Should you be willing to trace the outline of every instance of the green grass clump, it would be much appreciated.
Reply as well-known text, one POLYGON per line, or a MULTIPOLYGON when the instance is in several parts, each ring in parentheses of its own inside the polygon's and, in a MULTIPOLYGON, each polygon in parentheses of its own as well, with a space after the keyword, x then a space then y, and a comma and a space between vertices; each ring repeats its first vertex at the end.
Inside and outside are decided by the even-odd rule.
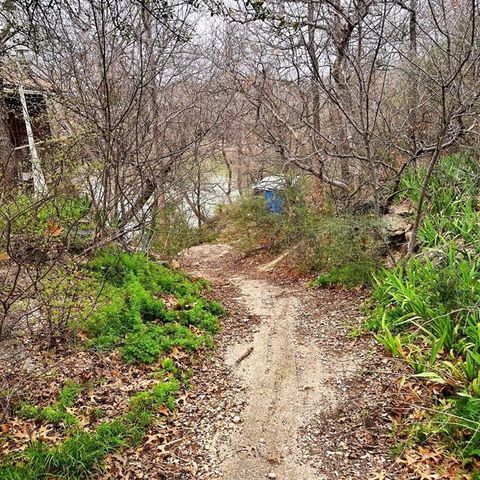
POLYGON ((130 402, 132 415, 146 411, 151 412, 163 405, 172 410, 175 408, 175 399, 174 394, 179 390, 179 381, 173 379, 168 382, 163 382, 158 384, 151 390, 139 393, 133 396, 130 402))
POLYGON ((126 414, 115 420, 103 423, 93 431, 78 430, 57 446, 49 447, 42 442, 33 442, 26 451, 13 456, 8 464, 0 466, 0 479, 5 480, 37 480, 49 478, 59 478, 75 480, 90 477, 109 453, 130 445, 138 445, 152 422, 158 409, 163 405, 172 410, 175 406, 175 396, 180 386, 176 379, 170 378, 157 384, 152 390, 141 392, 132 397, 130 404, 130 409, 126 414))
POLYGON ((66 426, 78 425, 78 421, 67 409, 72 408, 83 388, 80 384, 68 381, 63 387, 60 392, 58 401, 51 405, 46 407, 39 407, 26 402, 20 404, 17 409, 17 413, 21 416, 28 418, 31 418, 55 424, 62 423, 66 426))
POLYGON ((311 283, 311 286, 326 287, 331 286, 342 285, 351 288, 359 286, 369 285, 372 281, 372 272, 379 266, 368 261, 353 264, 349 264, 339 267, 333 267, 331 270, 321 274, 311 283))

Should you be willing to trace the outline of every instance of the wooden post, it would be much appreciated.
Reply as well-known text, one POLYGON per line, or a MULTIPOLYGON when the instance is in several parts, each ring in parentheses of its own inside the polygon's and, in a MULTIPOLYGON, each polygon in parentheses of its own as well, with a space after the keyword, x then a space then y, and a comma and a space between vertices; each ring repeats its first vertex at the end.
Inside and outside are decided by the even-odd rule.
POLYGON ((26 99, 23 86, 21 84, 18 89, 21 103, 23 116, 25 122, 28 142, 31 157, 32 171, 34 195, 37 196, 42 196, 48 193, 46 182, 43 173, 38 155, 36 147, 29 115, 26 99))

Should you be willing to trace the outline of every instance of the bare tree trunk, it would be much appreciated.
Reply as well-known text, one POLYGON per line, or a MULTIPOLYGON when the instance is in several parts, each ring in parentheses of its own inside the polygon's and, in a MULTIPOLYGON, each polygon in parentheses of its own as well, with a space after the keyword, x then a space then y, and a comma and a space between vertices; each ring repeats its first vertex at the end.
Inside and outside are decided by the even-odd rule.
MULTIPOLYGON (((335 40, 336 52, 336 57, 332 67, 332 76, 337 87, 338 95, 338 101, 341 108, 338 109, 338 120, 339 128, 343 133, 343 144, 347 147, 351 142, 351 134, 348 122, 344 125, 342 120, 343 116, 341 109, 346 107, 350 110, 351 106, 351 101, 347 86, 345 82, 344 67, 348 47, 354 28, 354 23, 352 22, 342 26, 338 19, 339 24, 336 30, 339 32, 335 40)), ((348 157, 340 160, 340 167, 342 179, 345 184, 350 185, 351 181, 351 175, 348 157)))
POLYGON ((316 145, 316 138, 320 130, 320 104, 319 71, 319 63, 316 49, 315 38, 315 18, 316 14, 315 9, 315 4, 314 0, 309 0, 308 5, 308 41, 307 48, 309 55, 311 66, 311 79, 312 101, 312 113, 314 130, 313 135, 313 141, 315 147, 316 145))
POLYGON ((202 177, 201 164, 198 160, 198 147, 195 150, 194 158, 196 166, 197 172, 195 198, 196 203, 197 221, 197 225, 199 229, 202 227, 202 177))
POLYGON ((230 160, 228 157, 225 147, 225 137, 226 136, 222 135, 221 146, 221 150, 223 161, 226 167, 227 171, 227 187, 225 191, 225 194, 229 203, 233 202, 232 201, 231 196, 232 191, 233 175, 232 165, 230 160))
POLYGON ((417 0, 410 0, 409 33, 409 56, 410 68, 408 77, 409 79, 409 96, 408 100, 409 110, 409 136, 411 143, 412 152, 417 151, 417 118, 418 98, 419 94, 418 89, 419 80, 418 76, 418 72, 415 71, 415 67, 417 60, 417 0))
POLYGON ((411 234, 411 237, 409 241, 406 258, 411 257, 415 250, 418 231, 423 211, 423 206, 428 189, 428 187, 436 165, 440 156, 442 136, 439 136, 436 147, 432 155, 429 165, 422 183, 420 194, 416 211, 415 219, 411 234))

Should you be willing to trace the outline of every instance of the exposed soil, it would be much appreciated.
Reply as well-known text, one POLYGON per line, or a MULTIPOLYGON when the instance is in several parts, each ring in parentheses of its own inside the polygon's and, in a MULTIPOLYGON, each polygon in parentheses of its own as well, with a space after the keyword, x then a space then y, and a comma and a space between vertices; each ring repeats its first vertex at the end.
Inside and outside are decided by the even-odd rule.
POLYGON ((383 357, 370 338, 354 338, 348 333, 363 322, 359 309, 364 299, 362 292, 337 289, 317 290, 307 289, 300 281, 288 282, 263 273, 249 265, 247 270, 229 245, 203 245, 189 250, 181 260, 182 266, 192 274, 208 278, 213 283, 215 297, 220 297, 229 310, 215 356, 201 367, 195 385, 177 418, 177 426, 185 441, 178 445, 178 455, 191 465, 175 478, 211 478, 219 480, 255 480, 264 478, 317 480, 336 479, 401 478, 396 470, 397 466, 390 455, 390 418, 388 410, 391 397, 395 395, 400 372, 392 359, 383 357))
MULTIPOLYGON (((306 287, 306 279, 283 272, 277 267, 273 271, 257 268, 272 259, 260 257, 241 258, 227 245, 205 245, 189 249, 180 260, 181 266, 193 275, 209 278, 213 287, 210 295, 226 307, 228 313, 222 320, 223 328, 216 340, 216 349, 190 358, 178 350, 172 354, 181 369, 193 368, 192 386, 179 397, 175 414, 164 413, 149 430, 143 444, 111 454, 94 477, 100 479, 197 480, 258 480, 275 477, 280 480, 379 479, 418 479, 418 473, 409 474, 403 464, 394 461, 391 455, 390 417, 397 415, 399 380, 404 373, 391 358, 385 357, 370 337, 351 336, 352 329, 363 323, 360 307, 365 297, 364 292, 341 289, 312 290, 306 287)), ((12 343, 0 356, 0 374, 5 382, 29 386, 27 398, 38 405, 51 405, 65 380, 70 379, 88 385, 88 394, 81 397, 73 412, 88 431, 104 419, 114 418, 124 411, 131 395, 155 382, 155 366, 133 367, 124 364, 116 351, 105 356, 67 346, 47 353, 35 345, 12 343), (104 414, 99 418, 91 414, 100 408, 104 414)), ((0 455, 24 449, 33 438, 52 445, 64 438, 66 432, 60 427, 39 427, 35 421, 12 417, 2 425, 0 436, 0 455)))

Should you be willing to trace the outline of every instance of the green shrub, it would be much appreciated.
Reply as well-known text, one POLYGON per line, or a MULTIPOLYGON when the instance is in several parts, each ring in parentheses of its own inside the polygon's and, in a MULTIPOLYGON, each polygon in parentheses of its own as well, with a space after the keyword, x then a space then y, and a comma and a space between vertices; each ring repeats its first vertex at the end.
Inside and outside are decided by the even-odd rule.
POLYGON ((299 184, 285 191, 284 209, 281 214, 270 213, 263 196, 245 195, 237 203, 225 210, 223 221, 224 225, 224 236, 235 243, 243 251, 254 251, 260 247, 266 247, 273 253, 290 250, 289 258, 296 268, 302 270, 315 270, 323 272, 315 285, 345 284, 351 287, 371 282, 371 272, 380 266, 383 247, 376 231, 376 221, 368 215, 335 214, 325 207, 318 208, 304 200, 309 196, 311 187, 299 184))
POLYGON ((233 205, 224 210, 222 221, 224 237, 233 242, 242 251, 248 252, 254 250, 260 246, 268 245, 271 250, 277 250, 281 248, 283 242, 283 238, 279 236, 282 226, 280 220, 280 216, 270 213, 263 197, 255 195, 249 195, 245 194, 233 205))
POLYGON ((218 234, 215 222, 210 221, 199 228, 191 225, 185 213, 180 211, 177 205, 167 205, 159 214, 157 224, 152 236, 152 241, 150 245, 151 250, 162 258, 171 259, 180 252, 199 244, 212 242, 216 239, 218 234))
MULTIPOLYGON (((85 197, 70 197, 63 195, 50 196, 40 201, 21 193, 7 204, 2 205, 0 219, 0 232, 8 233, 11 237, 20 236, 24 241, 33 242, 44 242, 51 233, 66 245, 76 248, 87 240, 81 232, 92 228, 89 218, 90 208, 90 201, 85 197), (58 231, 54 231, 58 225, 58 231)), ((5 249, 7 238, 1 235, 0 243, 5 249)))

